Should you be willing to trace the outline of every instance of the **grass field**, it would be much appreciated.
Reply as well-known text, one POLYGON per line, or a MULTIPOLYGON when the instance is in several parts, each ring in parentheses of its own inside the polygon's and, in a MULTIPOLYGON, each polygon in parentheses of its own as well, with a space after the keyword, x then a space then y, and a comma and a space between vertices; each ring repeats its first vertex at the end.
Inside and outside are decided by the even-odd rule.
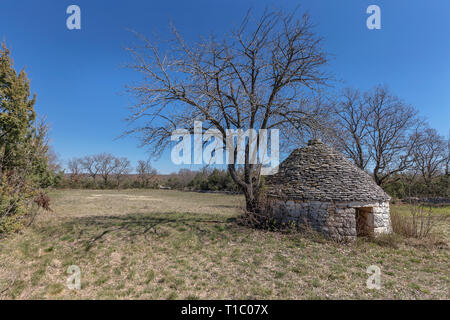
MULTIPOLYGON (((194 193, 160 190, 101 191, 97 190, 65 190, 51 192, 53 212, 42 213, 30 228, 0 240, 0 298, 5 299, 381 299, 449 299, 450 270, 447 240, 450 228, 448 219, 438 225, 438 244, 428 244, 406 239, 379 241, 360 240, 353 244, 340 244, 317 238, 306 238, 293 233, 280 233, 249 229, 235 225, 233 219, 239 214, 243 199, 239 196, 194 193), (78 265, 81 271, 81 290, 69 290, 66 286, 67 270, 70 265, 78 265), (366 283, 368 276, 366 270, 371 264, 381 267, 381 290, 368 289, 366 283)), ((449 207, 436 209, 435 215, 449 217, 449 207)), ((392 210, 404 210, 407 208, 394 206, 392 210)))

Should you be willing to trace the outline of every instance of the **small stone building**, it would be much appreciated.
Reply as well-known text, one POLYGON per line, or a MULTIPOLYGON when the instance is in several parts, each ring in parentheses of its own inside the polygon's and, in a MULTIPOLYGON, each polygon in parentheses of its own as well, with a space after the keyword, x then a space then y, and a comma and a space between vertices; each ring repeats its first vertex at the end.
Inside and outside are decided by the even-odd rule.
POLYGON ((267 197, 271 206, 267 213, 280 222, 294 222, 298 224, 305 224, 325 235, 338 240, 355 240, 357 236, 372 235, 391 232, 389 205, 390 197, 372 180, 371 176, 357 167, 341 154, 319 140, 311 140, 306 147, 293 151, 289 157, 280 164, 278 173, 267 178, 267 197))

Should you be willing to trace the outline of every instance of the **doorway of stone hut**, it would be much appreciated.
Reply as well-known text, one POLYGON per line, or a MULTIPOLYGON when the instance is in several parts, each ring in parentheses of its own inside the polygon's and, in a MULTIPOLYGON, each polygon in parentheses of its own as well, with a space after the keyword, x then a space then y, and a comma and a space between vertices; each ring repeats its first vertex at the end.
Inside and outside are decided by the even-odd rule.
POLYGON ((365 207, 363 208, 355 208, 356 212, 356 233, 358 237, 371 236, 373 236, 374 232, 374 220, 373 211, 371 207, 365 207))

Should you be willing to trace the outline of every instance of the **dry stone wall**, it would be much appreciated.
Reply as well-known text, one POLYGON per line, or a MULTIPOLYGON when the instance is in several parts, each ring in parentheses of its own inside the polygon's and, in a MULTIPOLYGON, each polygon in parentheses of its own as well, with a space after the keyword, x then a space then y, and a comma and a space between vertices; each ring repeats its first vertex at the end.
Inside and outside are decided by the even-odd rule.
POLYGON ((389 202, 383 202, 378 203, 342 202, 338 203, 330 201, 313 201, 283 200, 277 199, 272 202, 272 214, 275 219, 282 223, 289 223, 293 222, 299 225, 305 225, 316 231, 339 241, 355 240, 357 235, 356 220, 356 208, 370 208, 371 214, 373 214, 373 233, 378 234, 387 233, 391 232, 391 225, 389 213, 389 202))

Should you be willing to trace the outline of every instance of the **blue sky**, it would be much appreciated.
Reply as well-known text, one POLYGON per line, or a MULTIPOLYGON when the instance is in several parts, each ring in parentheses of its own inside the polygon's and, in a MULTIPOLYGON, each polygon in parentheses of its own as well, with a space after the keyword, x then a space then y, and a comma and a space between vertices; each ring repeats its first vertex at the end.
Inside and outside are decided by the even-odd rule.
MULTIPOLYGON (((139 79, 135 73, 120 66, 132 60, 123 48, 136 40, 127 27, 148 35, 156 31, 161 38, 169 33, 169 20, 173 21, 185 38, 194 40, 200 35, 213 33, 219 37, 239 22, 251 5, 257 14, 269 5, 289 10, 298 7, 308 10, 316 26, 316 32, 324 38, 325 50, 333 55, 328 68, 344 86, 352 86, 364 90, 384 82, 399 96, 417 108, 433 127, 446 136, 449 130, 450 108, 450 0, 398 0, 392 1, 370 0, 341 0, 278 1, 214 0, 166 1, 144 0, 113 1, 101 0, 2 0, 0 7, 0 37, 5 39, 10 48, 17 69, 25 68, 31 80, 32 92, 38 95, 36 110, 41 115, 45 115, 51 126, 52 145, 62 160, 100 152, 110 152, 119 156, 127 156, 135 164, 137 160, 148 158, 147 150, 138 148, 138 140, 132 137, 116 139, 128 126, 124 120, 133 101, 124 92, 124 86, 139 79), (81 7, 82 29, 69 31, 66 27, 66 8, 73 3, 81 7), (366 25, 366 7, 375 3, 381 8, 382 30, 367 30, 366 25)), ((160 172, 165 173, 178 170, 167 154, 153 164, 160 172)))

